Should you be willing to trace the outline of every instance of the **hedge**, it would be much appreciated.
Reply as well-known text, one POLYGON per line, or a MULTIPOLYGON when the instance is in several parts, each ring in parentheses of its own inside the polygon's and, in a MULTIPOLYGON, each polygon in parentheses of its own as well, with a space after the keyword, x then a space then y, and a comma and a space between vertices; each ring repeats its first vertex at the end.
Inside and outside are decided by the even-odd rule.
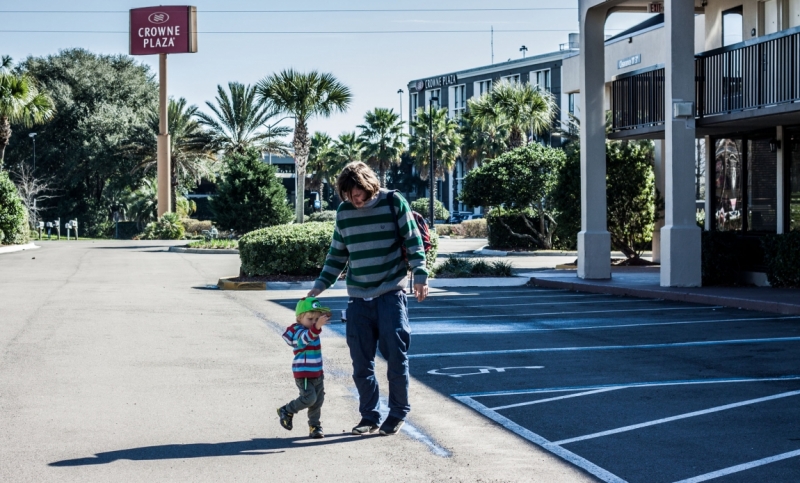
POLYGON ((318 275, 322 268, 333 236, 334 222, 310 222, 303 224, 281 225, 259 229, 246 234, 238 241, 242 272, 248 276, 279 275, 318 275))
POLYGON ((530 230, 526 226, 520 215, 522 214, 534 219, 534 226, 538 226, 538 219, 532 209, 518 210, 507 210, 500 208, 494 208, 486 217, 488 232, 489 247, 496 248, 535 250, 540 248, 538 244, 530 240, 522 239, 512 236, 508 230, 501 222, 501 220, 517 233, 524 234, 530 234, 530 230))
POLYGON ((767 270, 767 277, 771 286, 776 287, 800 287, 800 232, 794 232, 777 235, 768 235, 762 240, 762 244, 765 254, 765 262, 767 270))
POLYGON ((488 237, 487 222, 485 219, 478 219, 474 220, 466 220, 459 224, 451 224, 436 225, 436 231, 438 235, 457 236, 461 236, 469 238, 484 238, 488 237))
POLYGON ((7 172, 0 170, 0 244, 23 244, 27 242, 29 234, 27 212, 17 192, 16 187, 9 177, 7 172))
POLYGON ((185 231, 184 227, 177 213, 168 212, 156 221, 148 224, 140 236, 142 240, 179 240, 183 238, 185 231))

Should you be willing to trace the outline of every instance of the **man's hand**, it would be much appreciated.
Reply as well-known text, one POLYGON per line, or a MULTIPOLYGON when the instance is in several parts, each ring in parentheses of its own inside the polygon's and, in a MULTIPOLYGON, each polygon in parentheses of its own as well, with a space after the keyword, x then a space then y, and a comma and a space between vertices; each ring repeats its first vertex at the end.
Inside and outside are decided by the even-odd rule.
POLYGON ((317 330, 321 330, 323 326, 328 324, 329 323, 331 318, 331 314, 323 314, 325 315, 320 315, 316 323, 315 324, 317 330))
POLYGON ((315 297, 322 293, 322 290, 315 288, 313 288, 308 292, 307 297, 315 297))
POLYGON ((429 288, 427 284, 414 284, 414 292, 418 302, 424 301, 428 294, 428 290, 429 288))

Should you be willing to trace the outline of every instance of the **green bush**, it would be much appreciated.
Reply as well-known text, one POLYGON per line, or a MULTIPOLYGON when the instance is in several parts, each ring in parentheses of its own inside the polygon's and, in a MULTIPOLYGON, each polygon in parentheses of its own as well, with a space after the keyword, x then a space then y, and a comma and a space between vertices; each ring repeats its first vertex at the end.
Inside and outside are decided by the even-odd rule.
POLYGON ((494 277, 508 277, 512 276, 512 267, 510 263, 502 261, 488 262, 482 259, 474 260, 466 258, 454 257, 450 257, 445 261, 434 269, 433 272, 436 277, 447 278, 463 278, 487 276, 494 277))
POLYGON ((18 194, 16 187, 9 177, 7 172, 0 169, 0 244, 22 244, 27 243, 29 234, 27 212, 18 194))
POLYGON ((336 220, 336 210, 329 210, 327 211, 322 211, 316 212, 308 216, 308 222, 332 222, 336 220))
MULTIPOLYGON (((411 203, 411 209, 421 214, 427 220, 429 216, 429 198, 419 198, 411 203)), ((436 220, 448 220, 450 217, 450 213, 439 200, 434 200, 434 215, 436 220)))
POLYGON ((430 234, 432 248, 426 253, 426 267, 430 273, 433 269, 435 265, 438 253, 439 243, 439 235, 435 232, 431 231, 430 234))
POLYGON ((474 220, 468 220, 458 224, 444 224, 436 225, 436 233, 443 236, 458 236, 470 238, 487 238, 488 234, 487 223, 485 219, 478 219, 474 220))
POLYGON ((733 232, 710 232, 704 231, 702 234, 701 257, 702 286, 719 285, 728 285, 735 284, 739 277, 741 256, 737 239, 737 234, 733 232))
POLYGON ((184 227, 185 232, 188 234, 197 235, 201 234, 205 230, 211 230, 212 226, 212 222, 207 220, 200 220, 189 218, 181 218, 181 223, 184 227))
POLYGON ((523 217, 534 226, 538 226, 539 221, 532 209, 516 210, 509 210, 501 208, 495 208, 487 215, 486 220, 488 228, 488 238, 489 246, 493 248, 532 250, 540 249, 540 244, 530 239, 512 236, 509 231, 503 224, 504 223, 516 233, 534 236, 523 219, 523 217))
POLYGON ((279 274, 294 275, 318 275, 322 268, 333 236, 334 224, 329 222, 311 222, 300 225, 280 225, 256 230, 243 235, 239 241, 239 248, 242 273, 249 276, 275 275, 279 274))
POLYGON ((184 234, 184 227, 181 222, 178 213, 166 213, 156 221, 148 224, 145 229, 140 238, 144 240, 178 240, 183 238, 184 234))
POLYGON ((762 240, 762 244, 764 251, 767 270, 767 275, 770 285, 774 287, 800 287, 800 232, 795 231, 790 233, 775 235, 768 235, 762 240))

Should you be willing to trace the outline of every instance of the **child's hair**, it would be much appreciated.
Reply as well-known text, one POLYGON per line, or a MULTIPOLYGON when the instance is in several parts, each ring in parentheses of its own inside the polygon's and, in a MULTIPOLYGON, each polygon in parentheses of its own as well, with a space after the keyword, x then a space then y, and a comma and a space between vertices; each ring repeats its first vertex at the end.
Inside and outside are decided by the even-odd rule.
POLYGON ((344 201, 351 201, 349 197, 351 191, 356 187, 364 191, 367 195, 367 199, 371 199, 380 190, 380 183, 374 172, 369 166, 362 162, 357 161, 347 164, 338 177, 336 184, 337 193, 340 199, 344 201))

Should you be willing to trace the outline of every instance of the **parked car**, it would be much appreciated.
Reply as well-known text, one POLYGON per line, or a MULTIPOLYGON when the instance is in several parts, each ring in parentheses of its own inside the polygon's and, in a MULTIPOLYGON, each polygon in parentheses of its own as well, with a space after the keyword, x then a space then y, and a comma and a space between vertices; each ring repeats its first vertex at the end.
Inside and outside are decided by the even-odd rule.
POLYGON ((448 221, 451 224, 457 224, 464 220, 466 216, 472 215, 472 212, 452 212, 450 217, 448 221))

